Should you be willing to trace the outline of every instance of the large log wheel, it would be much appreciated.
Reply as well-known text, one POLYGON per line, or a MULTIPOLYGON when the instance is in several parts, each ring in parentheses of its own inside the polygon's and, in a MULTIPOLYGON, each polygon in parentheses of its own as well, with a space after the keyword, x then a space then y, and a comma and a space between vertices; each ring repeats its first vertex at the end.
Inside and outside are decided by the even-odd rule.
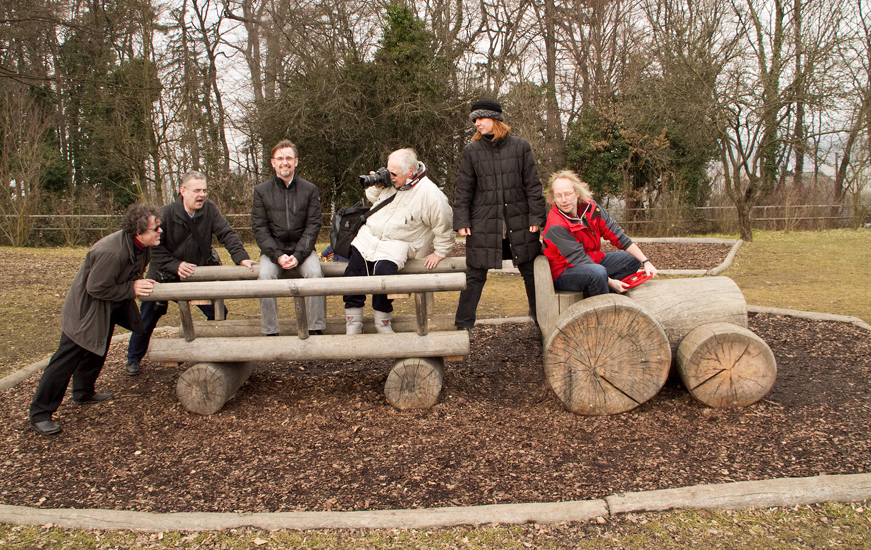
POLYGON ((654 396, 663 386, 667 378, 671 361, 671 350, 668 338, 659 322, 632 300, 623 296, 609 294, 585 299, 571 306, 560 319, 545 345, 545 376, 556 395, 571 412, 586 415, 603 415, 621 413, 632 409, 654 396))

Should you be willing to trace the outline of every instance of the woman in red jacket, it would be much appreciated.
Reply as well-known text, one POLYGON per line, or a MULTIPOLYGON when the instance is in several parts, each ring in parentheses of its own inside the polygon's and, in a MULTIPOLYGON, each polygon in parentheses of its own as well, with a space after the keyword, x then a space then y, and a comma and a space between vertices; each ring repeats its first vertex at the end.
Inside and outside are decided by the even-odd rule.
POLYGON ((627 285, 620 280, 631 275, 643 267, 649 276, 655 276, 658 271, 640 249, 593 199, 588 186, 572 171, 567 170, 552 174, 547 192, 548 203, 552 205, 543 231, 544 253, 549 261, 555 289, 559 291, 583 291, 588 297, 613 292, 624 292, 627 285), (602 237, 620 250, 606 254, 601 251, 602 237))

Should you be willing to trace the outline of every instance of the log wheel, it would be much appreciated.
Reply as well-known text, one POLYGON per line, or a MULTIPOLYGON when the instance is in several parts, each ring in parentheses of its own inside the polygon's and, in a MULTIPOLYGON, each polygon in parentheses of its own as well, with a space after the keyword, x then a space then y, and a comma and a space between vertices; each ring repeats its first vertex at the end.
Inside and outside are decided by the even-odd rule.
POLYGON ((658 321, 632 300, 624 296, 609 294, 586 299, 572 305, 559 319, 545 346, 545 375, 551 387, 566 408, 577 414, 590 415, 614 414, 631 410, 655 395, 665 383, 671 363, 671 348, 664 330, 658 321))
POLYGON ((676 357, 678 371, 685 386, 696 399, 710 407, 737 407, 749 405, 758 401, 768 394, 775 382, 777 371, 775 357, 766 343, 757 335, 745 328, 727 323, 711 323, 698 327, 689 333, 679 345, 676 357))
POLYGON ((444 358, 404 358, 396 361, 388 376, 384 390, 387 401, 396 408, 402 410, 424 408, 428 408, 436 404, 443 385, 444 373, 444 358))

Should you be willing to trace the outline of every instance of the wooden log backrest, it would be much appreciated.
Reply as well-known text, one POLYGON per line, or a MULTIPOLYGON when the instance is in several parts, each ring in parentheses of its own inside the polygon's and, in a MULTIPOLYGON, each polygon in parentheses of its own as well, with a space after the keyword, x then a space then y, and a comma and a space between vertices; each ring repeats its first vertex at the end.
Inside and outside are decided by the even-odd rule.
POLYGON ((555 328, 561 315, 567 311, 571 305, 583 299, 583 292, 573 292, 555 291, 548 260, 544 255, 539 255, 534 262, 534 276, 536 296, 536 316, 544 340, 547 340, 551 333, 555 328))

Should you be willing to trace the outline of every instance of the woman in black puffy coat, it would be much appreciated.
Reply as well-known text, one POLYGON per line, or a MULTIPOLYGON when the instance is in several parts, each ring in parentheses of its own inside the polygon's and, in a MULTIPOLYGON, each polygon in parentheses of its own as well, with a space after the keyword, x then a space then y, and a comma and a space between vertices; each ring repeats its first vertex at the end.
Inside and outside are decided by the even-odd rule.
POLYGON ((528 300, 530 315, 535 319, 535 301, 533 261, 541 253, 540 230, 545 221, 546 207, 538 172, 530 144, 523 139, 509 135, 510 127, 504 124, 501 105, 492 99, 474 102, 470 116, 477 130, 472 142, 465 148, 457 176, 453 209, 455 230, 466 239, 466 289, 461 292, 455 319, 456 328, 470 330, 476 321, 476 311, 489 268, 501 269, 503 259, 511 259, 523 276, 528 300))

